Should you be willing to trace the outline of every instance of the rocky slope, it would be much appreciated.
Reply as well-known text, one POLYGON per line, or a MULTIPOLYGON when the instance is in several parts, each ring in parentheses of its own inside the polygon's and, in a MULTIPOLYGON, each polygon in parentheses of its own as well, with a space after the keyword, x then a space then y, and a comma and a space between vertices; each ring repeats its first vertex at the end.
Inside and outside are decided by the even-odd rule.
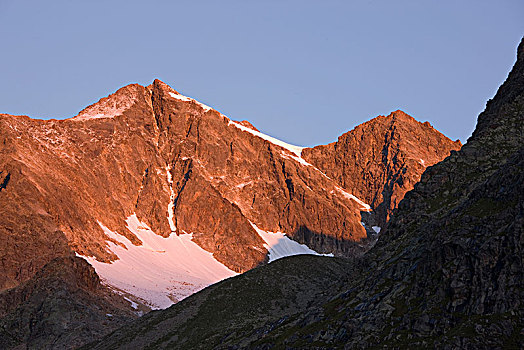
POLYGON ((49 349, 68 349, 75 348, 102 336, 137 317, 126 302, 101 285, 98 277, 94 270, 85 260, 74 257, 68 258, 58 258, 45 265, 34 277, 17 287, 4 292, 0 294, 0 348, 49 349))
POLYGON ((304 149, 302 153, 303 158, 321 170, 346 190, 360 198, 371 206, 375 214, 377 226, 383 227, 391 214, 408 191, 420 180, 420 176, 426 168, 442 160, 449 155, 451 150, 459 150, 462 146, 459 140, 453 142, 436 130, 427 122, 421 123, 400 110, 392 113, 386 117, 380 116, 358 126, 352 130, 340 136, 336 142, 311 148, 304 149))
MULTIPOLYGON (((524 228, 524 39, 518 47, 517 62, 494 98, 487 103, 486 110, 480 114, 475 132, 462 149, 425 171, 419 183, 402 200, 378 242, 369 252, 351 262, 357 269, 357 274, 334 284, 326 283, 325 296, 301 309, 278 314, 262 326, 256 320, 258 314, 265 315, 265 310, 252 310, 221 319, 224 324, 237 320, 231 328, 217 329, 210 346, 226 349, 315 348, 322 349, 383 348, 506 349, 521 348, 524 340, 524 256, 523 252, 524 228)), ((153 318, 138 320, 127 330, 122 328, 93 346, 100 348, 114 348, 138 345, 144 337, 156 348, 176 347, 189 349, 200 329, 193 329, 193 334, 176 333, 188 324, 198 325, 201 316, 175 321, 176 327, 159 330, 153 327, 157 321, 175 317, 172 308, 158 313, 153 318)), ((176 305, 177 310, 183 310, 185 305, 197 305, 198 310, 205 310, 234 294, 241 300, 245 286, 239 278, 229 280, 227 292, 223 285, 209 292, 221 297, 206 301, 202 292, 176 305)), ((283 265, 271 264, 265 268, 252 271, 261 280, 265 274, 278 275, 283 265)), ((272 290, 286 281, 277 280, 267 289, 272 290)), ((314 263, 314 257, 303 257, 302 264, 314 263)), ((327 259, 325 268, 336 261, 327 259)), ((288 296, 287 302, 297 304, 288 296)))

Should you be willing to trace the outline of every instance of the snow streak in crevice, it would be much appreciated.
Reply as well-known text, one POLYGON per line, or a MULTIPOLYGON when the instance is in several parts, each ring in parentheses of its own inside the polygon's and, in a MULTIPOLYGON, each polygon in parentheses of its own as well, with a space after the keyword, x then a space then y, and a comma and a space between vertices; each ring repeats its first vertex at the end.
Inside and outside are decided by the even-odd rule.
POLYGON ((167 165, 166 169, 167 179, 169 185, 170 193, 170 200, 168 206, 168 217, 167 217, 170 229, 172 233, 176 233, 176 226, 174 223, 174 207, 175 193, 173 189, 173 181, 171 171, 171 167, 167 165))

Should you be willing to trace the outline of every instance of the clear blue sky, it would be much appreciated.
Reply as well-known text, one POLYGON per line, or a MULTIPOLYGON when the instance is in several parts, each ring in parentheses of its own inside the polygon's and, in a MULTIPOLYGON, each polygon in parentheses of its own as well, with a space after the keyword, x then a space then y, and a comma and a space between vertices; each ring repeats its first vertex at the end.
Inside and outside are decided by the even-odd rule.
POLYGON ((297 145, 313 145, 335 141, 340 134, 373 117, 401 109, 422 121, 429 121, 448 137, 464 141, 472 132, 478 115, 506 77, 514 62, 516 46, 524 33, 524 0, 478 1, 398 1, 384 0, 352 1, 230 0, 198 1, 0 1, 0 112, 42 118, 64 118, 73 116, 86 106, 132 82, 148 85, 154 78, 159 78, 184 94, 202 101, 234 119, 247 119, 265 133, 297 145))

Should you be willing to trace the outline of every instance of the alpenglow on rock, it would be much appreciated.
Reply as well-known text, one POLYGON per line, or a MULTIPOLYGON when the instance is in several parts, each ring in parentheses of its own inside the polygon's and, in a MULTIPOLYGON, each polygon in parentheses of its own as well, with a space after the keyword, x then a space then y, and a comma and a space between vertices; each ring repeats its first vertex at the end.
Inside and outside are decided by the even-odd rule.
MULTIPOLYGON (((79 255, 85 257, 96 269, 103 281, 121 292, 128 293, 154 308, 165 307, 214 282, 248 270, 283 255, 311 252, 348 256, 363 253, 368 247, 368 233, 362 224, 362 212, 370 211, 370 206, 339 179, 352 175, 345 162, 337 172, 341 177, 331 178, 319 156, 312 157, 313 164, 301 154, 308 151, 263 134, 246 121, 236 122, 194 99, 182 95, 159 80, 146 87, 136 84, 126 86, 82 111, 74 118, 63 120, 37 120, 22 116, 0 115, 0 221, 1 256, 0 289, 13 287, 33 276, 43 265, 56 257, 79 255)), ((442 136, 433 138, 426 146, 443 151, 438 154, 444 158, 455 146, 442 136)), ((366 195, 362 187, 382 188, 391 180, 387 172, 372 180, 368 179, 359 187, 351 187, 366 195)), ((422 164, 416 162, 403 165, 402 169, 421 171, 422 164)), ((387 133, 378 128, 376 138, 383 139, 387 133)), ((435 160, 424 156, 429 164, 435 160)), ((376 150, 363 148, 364 153, 376 150)))
POLYGON ((458 151, 462 145, 460 141, 452 141, 433 128, 428 122, 421 123, 405 113, 399 110, 387 116, 379 116, 365 123, 359 125, 352 130, 340 136, 336 142, 311 148, 304 149, 302 153, 303 158, 320 169, 347 191, 358 197, 370 205, 375 212, 377 225, 383 228, 392 212, 407 192, 411 190, 426 168, 435 164, 447 157, 452 150, 458 151))

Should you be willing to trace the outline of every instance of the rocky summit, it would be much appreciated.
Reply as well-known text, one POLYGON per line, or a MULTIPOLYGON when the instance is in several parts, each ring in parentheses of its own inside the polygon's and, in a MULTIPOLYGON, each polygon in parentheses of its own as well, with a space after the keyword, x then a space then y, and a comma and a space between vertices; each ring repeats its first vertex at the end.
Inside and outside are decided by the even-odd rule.
POLYGON ((524 342, 524 257, 523 252, 524 226, 524 38, 518 47, 517 60, 507 79, 480 115, 474 133, 462 148, 423 172, 421 179, 397 206, 375 245, 365 254, 347 259, 305 256, 287 258, 222 282, 190 297, 168 309, 149 314, 88 347, 99 349, 133 348, 222 349, 352 349, 367 348, 378 349, 430 348, 453 349, 521 349, 524 342), (245 304, 241 309, 231 301, 231 295, 245 304), (310 293, 303 295, 310 285, 310 293), (325 288, 318 288, 319 281, 325 288))
POLYGON ((405 113, 399 110, 387 116, 380 116, 362 124, 350 131, 340 136, 336 142, 311 148, 304 149, 302 153, 303 158, 320 169, 347 191, 360 198, 371 206, 375 215, 375 224, 380 227, 384 226, 392 212, 405 195, 419 180, 426 167, 432 166, 442 160, 450 154, 450 150, 459 150, 462 146, 460 140, 452 141, 433 128, 429 122, 421 123, 405 113))

